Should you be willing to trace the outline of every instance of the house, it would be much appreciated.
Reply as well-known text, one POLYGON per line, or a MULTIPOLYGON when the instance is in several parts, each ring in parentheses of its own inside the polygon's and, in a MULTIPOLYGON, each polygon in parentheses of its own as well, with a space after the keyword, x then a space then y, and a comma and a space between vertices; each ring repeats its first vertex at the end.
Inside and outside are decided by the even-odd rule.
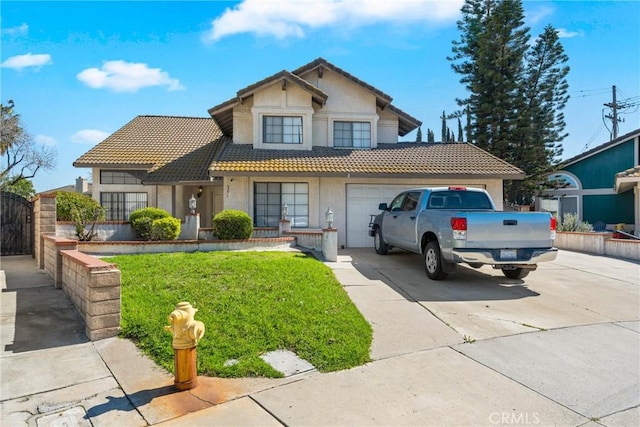
POLYGON ((61 187, 50 189, 36 193, 39 194, 54 193, 59 191, 76 192, 91 196, 92 192, 92 185, 87 179, 82 177, 78 177, 75 181, 75 185, 72 184, 61 187))
POLYGON ((606 228, 610 230, 622 222, 629 231, 635 230, 636 235, 640 232, 640 128, 628 133, 569 159, 563 162, 561 169, 549 175, 548 180, 552 189, 543 192, 544 199, 540 201, 540 208, 559 213, 560 218, 566 213, 576 213, 579 219, 594 224, 606 224, 606 228))
POLYGON ((195 194, 202 227, 210 226, 212 215, 226 208, 246 211, 253 219, 255 227, 278 227, 284 205, 293 230, 319 229, 327 226, 324 215, 329 209, 334 212, 334 225, 338 230, 338 245, 344 247, 367 247, 373 244, 367 232, 370 216, 378 213, 378 203, 388 201, 405 188, 433 185, 464 185, 486 188, 501 210, 503 201, 503 179, 522 179, 524 174, 521 170, 473 145, 464 143, 401 143, 399 139, 418 127, 422 123, 394 105, 390 96, 320 57, 293 71, 284 70, 237 91, 232 98, 209 109, 207 118, 154 116, 138 116, 75 161, 73 166, 93 168, 93 197, 105 207, 110 220, 127 220, 130 211, 145 206, 158 206, 178 217, 186 215, 189 197, 195 194))

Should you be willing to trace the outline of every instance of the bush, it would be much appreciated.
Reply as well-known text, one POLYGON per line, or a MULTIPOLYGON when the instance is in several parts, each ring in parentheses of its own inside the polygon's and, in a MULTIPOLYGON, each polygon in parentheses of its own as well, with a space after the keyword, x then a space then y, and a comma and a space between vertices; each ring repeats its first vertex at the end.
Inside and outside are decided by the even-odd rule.
POLYGON ((141 240, 173 240, 177 239, 180 232, 180 220, 172 217, 170 213, 161 208, 144 208, 133 211, 129 217, 129 221, 133 229, 141 240), (157 221, 162 219, 176 219, 178 229, 177 233, 169 231, 176 226, 161 221, 158 226, 155 225, 157 221), (159 238, 159 236, 174 236, 175 233, 175 237, 169 238, 159 238), (154 228, 160 228, 161 230, 154 230, 154 228))
POLYGON ((171 217, 167 217, 153 220, 151 226, 151 233, 150 240, 176 240, 180 233, 181 223, 179 219, 171 217))
POLYGON ((253 232, 253 226, 252 221, 248 214, 242 211, 229 209, 216 214, 213 219, 213 229, 216 236, 221 240, 233 240, 246 239, 250 238, 253 232))
POLYGON ((89 196, 79 193, 73 192, 61 191, 56 193, 56 219, 59 221, 70 221, 74 223, 76 237, 81 241, 88 241, 92 240, 96 233, 94 231, 96 221, 103 221, 105 218, 105 211, 98 202, 89 196), (88 231, 86 227, 88 223, 92 223, 88 231))
POLYGON ((97 201, 89 196, 80 193, 65 191, 60 191, 55 193, 56 197, 56 221, 74 221, 74 215, 79 215, 85 218, 94 218, 96 211, 100 211, 96 220, 104 220, 105 215, 104 210, 97 201), (77 214, 72 213, 76 210, 77 214))
POLYGON ((579 221, 577 214, 569 213, 565 213, 561 222, 559 221, 557 227, 557 231, 589 232, 593 230, 593 226, 587 222, 579 221))

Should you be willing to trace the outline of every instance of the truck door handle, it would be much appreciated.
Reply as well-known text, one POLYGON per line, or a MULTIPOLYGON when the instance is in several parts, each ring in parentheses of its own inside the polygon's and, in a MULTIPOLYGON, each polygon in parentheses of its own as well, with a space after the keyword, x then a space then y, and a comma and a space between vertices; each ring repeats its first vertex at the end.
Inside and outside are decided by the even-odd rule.
POLYGON ((415 220, 416 218, 416 216, 410 216, 411 221, 412 220, 415 220))
POLYGON ((397 215, 393 215, 393 217, 395 220, 398 216, 397 215))
POLYGON ((503 220, 503 225, 508 226, 514 226, 518 224, 517 220, 503 220))

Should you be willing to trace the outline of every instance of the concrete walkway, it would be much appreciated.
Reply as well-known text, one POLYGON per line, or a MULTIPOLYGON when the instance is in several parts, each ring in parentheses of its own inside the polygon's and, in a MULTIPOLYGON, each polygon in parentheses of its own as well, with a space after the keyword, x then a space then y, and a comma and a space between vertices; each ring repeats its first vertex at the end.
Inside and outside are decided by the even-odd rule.
MULTIPOLYGON (((51 279, 37 268, 31 257, 4 257, 1 261, 1 302, 0 405, 2 426, 142 426, 149 425, 180 426, 358 425, 369 426, 408 425, 481 425, 640 426, 640 342, 638 281, 640 266, 636 263, 598 257, 599 273, 580 276, 580 283, 593 292, 601 282, 605 293, 619 295, 621 310, 597 321, 546 330, 530 328, 528 333, 476 334, 483 338, 471 343, 455 326, 461 310, 483 298, 454 301, 450 293, 446 306, 415 293, 419 282, 428 287, 431 282, 408 267, 412 260, 372 257, 369 249, 342 253, 337 263, 328 263, 355 303, 375 329, 371 363, 353 369, 326 374, 308 372, 281 379, 224 379, 200 377, 198 388, 180 393, 172 389, 173 377, 142 355, 130 341, 114 338, 89 343, 80 318, 62 291, 54 288, 51 279)), ((570 253, 551 267, 536 272, 538 282, 545 283, 545 274, 582 271, 594 260, 570 253)), ((453 282, 438 288, 448 292, 457 285, 453 282)), ((528 298, 539 293, 520 290, 528 298)), ((478 284, 491 279, 475 277, 478 284)), ((488 289, 495 295, 494 284, 488 289)), ((552 314, 540 313, 541 319, 552 314)))

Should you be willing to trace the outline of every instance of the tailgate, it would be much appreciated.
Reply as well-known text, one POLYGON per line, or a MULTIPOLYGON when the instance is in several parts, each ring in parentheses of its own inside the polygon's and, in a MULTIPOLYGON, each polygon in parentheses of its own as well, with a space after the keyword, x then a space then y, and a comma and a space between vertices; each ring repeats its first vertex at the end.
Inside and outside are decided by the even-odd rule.
POLYGON ((549 213, 541 212, 497 212, 466 212, 467 220, 467 236, 465 248, 487 248, 491 249, 508 248, 549 248, 553 246, 550 230, 550 223, 551 217, 549 213))

